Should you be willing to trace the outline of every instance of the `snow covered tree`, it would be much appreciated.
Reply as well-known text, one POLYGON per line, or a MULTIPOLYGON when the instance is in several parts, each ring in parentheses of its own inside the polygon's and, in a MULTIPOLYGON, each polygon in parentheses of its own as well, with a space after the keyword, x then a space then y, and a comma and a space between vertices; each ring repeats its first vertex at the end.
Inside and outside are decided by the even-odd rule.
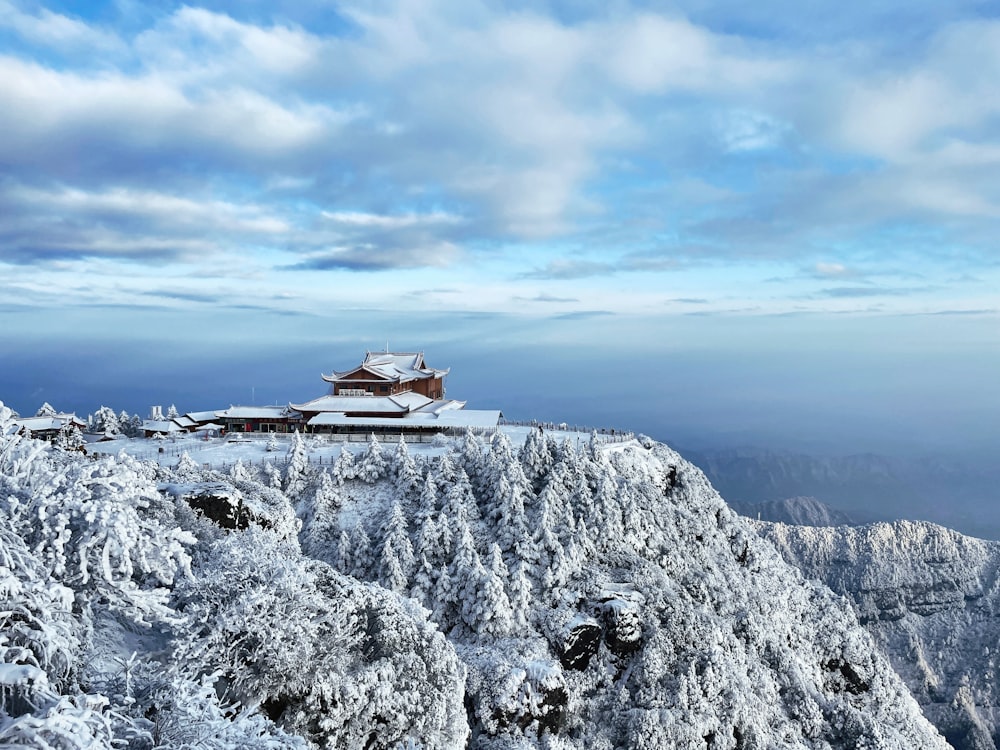
POLYGON ((133 429, 133 424, 126 410, 122 409, 118 416, 118 420, 119 428, 122 434, 127 437, 136 437, 139 435, 133 429))
POLYGON ((274 489, 280 490, 282 486, 281 472, 268 461, 263 465, 263 473, 266 480, 266 485, 274 489))
POLYGON ((528 574, 529 567, 527 563, 520 561, 515 565, 510 581, 510 601, 513 625, 518 628, 524 628, 528 623, 532 602, 532 584, 528 574))
POLYGON ((121 427, 117 416, 112 408, 105 406, 101 406, 94 416, 93 431, 97 433, 102 433, 106 435, 112 436, 121 434, 121 427))
POLYGON ((285 475, 285 491, 288 496, 293 499, 297 498, 304 489, 309 468, 308 459, 308 450, 297 428, 292 436, 291 444, 287 458, 287 465, 285 475))
POLYGON ((477 503, 470 483, 463 469, 458 469, 455 475, 455 479, 448 485, 443 500, 442 514, 452 525, 453 536, 458 534, 459 524, 468 524, 474 522, 479 516, 477 503))
POLYGON ((333 550, 341 533, 338 522, 339 513, 343 503, 341 491, 334 483, 328 471, 321 471, 311 499, 300 503, 300 516, 303 522, 300 539, 304 551, 311 556, 329 561, 333 550))
POLYGON ((514 620, 514 613, 505 588, 505 582, 509 576, 508 570, 503 560, 501 551, 498 545, 493 543, 490 550, 490 567, 485 578, 482 594, 482 609, 483 615, 479 624, 479 631, 498 636, 507 634, 511 632, 514 620))
POLYGON ((536 493, 541 490, 544 478, 552 467, 555 457, 555 447, 553 442, 539 427, 531 430, 519 452, 518 457, 526 477, 536 493))
POLYGON ((474 487, 478 487, 478 483, 484 460, 484 443, 470 430, 466 430, 458 457, 459 464, 474 487))
POLYGON ((370 538, 359 519, 352 532, 350 547, 352 552, 353 566, 350 575, 363 580, 368 580, 373 564, 373 557, 370 538))
POLYGON ((271 433, 265 445, 265 450, 268 452, 277 452, 280 448, 276 433, 271 433))
POLYGON ((185 450, 181 455, 174 467, 175 473, 184 478, 188 479, 192 479, 196 477, 200 474, 200 466, 189 455, 185 450))
POLYGON ((244 481, 251 480, 253 477, 251 471, 243 464, 242 459, 238 459, 230 468, 229 473, 230 478, 236 481, 244 481))
POLYGON ((361 456, 355 469, 355 476, 365 482, 370 484, 375 482, 386 474, 389 465, 384 456, 378 439, 375 434, 371 432, 366 450, 361 456))
POLYGON ((509 556, 514 556, 524 561, 533 562, 537 556, 528 527, 524 504, 524 495, 526 491, 526 485, 518 482, 516 476, 511 482, 502 473, 498 478, 498 485, 495 490, 492 518, 495 531, 495 538, 501 549, 509 556))
POLYGON ((396 481, 396 487, 406 498, 414 495, 420 490, 422 483, 422 476, 409 452, 405 441, 401 435, 393 457, 393 471, 396 481))
POLYGON ((57 447, 63 450, 70 451, 77 451, 85 447, 85 441, 80 429, 74 424, 68 421, 59 431, 54 442, 57 447))
POLYGON ((335 562, 335 567, 341 572, 346 575, 350 575, 354 567, 354 559, 351 539, 346 530, 340 530, 337 546, 337 554, 335 562))
POLYGON ((381 554, 381 579, 388 588, 399 593, 407 589, 414 562, 414 553, 409 536, 407 520, 398 499, 393 507, 384 532, 381 554))
POLYGON ((354 455, 344 444, 332 468, 332 477, 337 483, 342 484, 346 481, 355 478, 356 471, 354 455))
POLYGON ((167 411, 166 418, 169 420, 178 418, 180 415, 175 405, 171 404, 167 411))
POLYGON ((53 417, 57 415, 58 411, 47 402, 44 402, 39 408, 34 416, 43 417, 53 417))

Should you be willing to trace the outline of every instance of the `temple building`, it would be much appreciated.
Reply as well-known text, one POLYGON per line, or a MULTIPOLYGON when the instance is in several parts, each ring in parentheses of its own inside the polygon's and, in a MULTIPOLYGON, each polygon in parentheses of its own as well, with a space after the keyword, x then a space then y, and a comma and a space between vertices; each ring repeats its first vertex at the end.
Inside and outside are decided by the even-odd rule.
POLYGON ((422 353, 367 352, 362 364, 352 369, 320 376, 332 386, 328 394, 304 403, 287 405, 290 412, 300 414, 300 421, 305 431, 330 433, 367 432, 382 432, 386 433, 438 431, 452 429, 497 427, 502 417, 500 410, 466 410, 466 402, 445 398, 444 378, 450 371, 427 367, 422 353))
POLYGON ((364 361, 358 366, 349 370, 320 376, 326 381, 332 383, 331 395, 338 396, 362 397, 371 395, 388 396, 406 392, 420 394, 430 399, 439 400, 444 398, 444 378, 450 371, 426 367, 423 352, 411 353, 367 352, 364 361))

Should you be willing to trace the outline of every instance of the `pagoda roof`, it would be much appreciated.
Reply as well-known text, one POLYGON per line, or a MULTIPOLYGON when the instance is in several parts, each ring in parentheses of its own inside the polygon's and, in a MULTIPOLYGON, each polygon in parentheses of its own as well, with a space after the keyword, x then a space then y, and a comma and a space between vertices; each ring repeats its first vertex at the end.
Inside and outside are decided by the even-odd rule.
POLYGON ((216 418, 253 419, 280 419, 299 415, 288 406, 274 405, 276 406, 231 406, 227 409, 215 412, 216 418))
POLYGON ((80 428, 86 427, 86 423, 79 419, 72 413, 58 413, 54 414, 22 418, 14 420, 15 424, 26 429, 31 433, 54 430, 59 430, 68 424, 72 424, 80 428))
POLYGON ((342 396, 326 395, 302 404, 289 404, 291 408, 303 413, 369 413, 404 414, 432 407, 436 402, 426 396, 412 392, 406 392, 389 396, 342 396))
POLYGON ((361 365, 344 371, 335 371, 329 375, 321 375, 326 382, 336 382, 362 370, 372 375, 374 379, 391 381, 400 383, 446 376, 450 370, 430 368, 425 365, 423 352, 367 352, 364 360, 361 365))
POLYGON ((460 408, 444 409, 437 413, 426 411, 412 412, 401 418, 383 417, 354 417, 344 413, 328 412, 317 414, 308 421, 309 426, 380 427, 444 429, 448 428, 486 428, 497 427, 503 414, 498 410, 465 410, 460 408))

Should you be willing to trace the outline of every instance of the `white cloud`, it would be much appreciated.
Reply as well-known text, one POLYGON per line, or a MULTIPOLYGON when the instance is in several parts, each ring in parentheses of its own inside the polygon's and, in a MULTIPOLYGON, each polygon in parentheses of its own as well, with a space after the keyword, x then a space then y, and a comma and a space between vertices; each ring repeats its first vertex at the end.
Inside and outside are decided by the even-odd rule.
POLYGON ((332 222, 341 225, 355 227, 370 227, 382 229, 398 229, 424 225, 452 225, 462 223, 463 219, 459 216, 445 212, 432 212, 424 214, 413 213, 397 215, 390 215, 353 211, 322 211, 321 215, 332 222))
POLYGON ((107 53, 113 51, 124 51, 125 45, 115 34, 99 29, 67 16, 41 8, 37 15, 24 12, 13 3, 4 0, 0 0, 0 28, 6 27, 14 31, 28 41, 65 52, 84 49, 97 50, 107 53))
POLYGON ((792 130, 790 124, 778 120, 764 113, 745 110, 731 110, 715 118, 714 125, 726 151, 733 153, 767 150, 779 146, 792 130))

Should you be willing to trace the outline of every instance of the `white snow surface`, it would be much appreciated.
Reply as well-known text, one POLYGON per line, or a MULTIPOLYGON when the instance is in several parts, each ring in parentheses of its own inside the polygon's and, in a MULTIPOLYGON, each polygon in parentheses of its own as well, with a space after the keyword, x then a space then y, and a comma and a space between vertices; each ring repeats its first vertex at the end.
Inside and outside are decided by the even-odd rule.
POLYGON ((1000 543, 973 538, 928 522, 899 521, 859 527, 816 528, 764 523, 759 524, 760 533, 774 544, 785 559, 849 598, 859 617, 903 678, 929 718, 959 750, 995 750, 1000 732, 1000 698, 997 694, 1000 658, 1000 543))
MULTIPOLYGON (((0 744, 67 747, 209 748, 280 747, 461 748, 936 748, 947 747, 845 600, 791 566, 716 494, 700 472, 667 447, 646 440, 617 444, 527 429, 413 445, 377 442, 337 444, 294 435, 269 453, 264 442, 170 441, 116 441, 114 455, 94 458, 10 434, 0 439, 0 648, 9 681, 0 693, 0 744)), ((0 429, 12 418, 0 404, 0 429)))

